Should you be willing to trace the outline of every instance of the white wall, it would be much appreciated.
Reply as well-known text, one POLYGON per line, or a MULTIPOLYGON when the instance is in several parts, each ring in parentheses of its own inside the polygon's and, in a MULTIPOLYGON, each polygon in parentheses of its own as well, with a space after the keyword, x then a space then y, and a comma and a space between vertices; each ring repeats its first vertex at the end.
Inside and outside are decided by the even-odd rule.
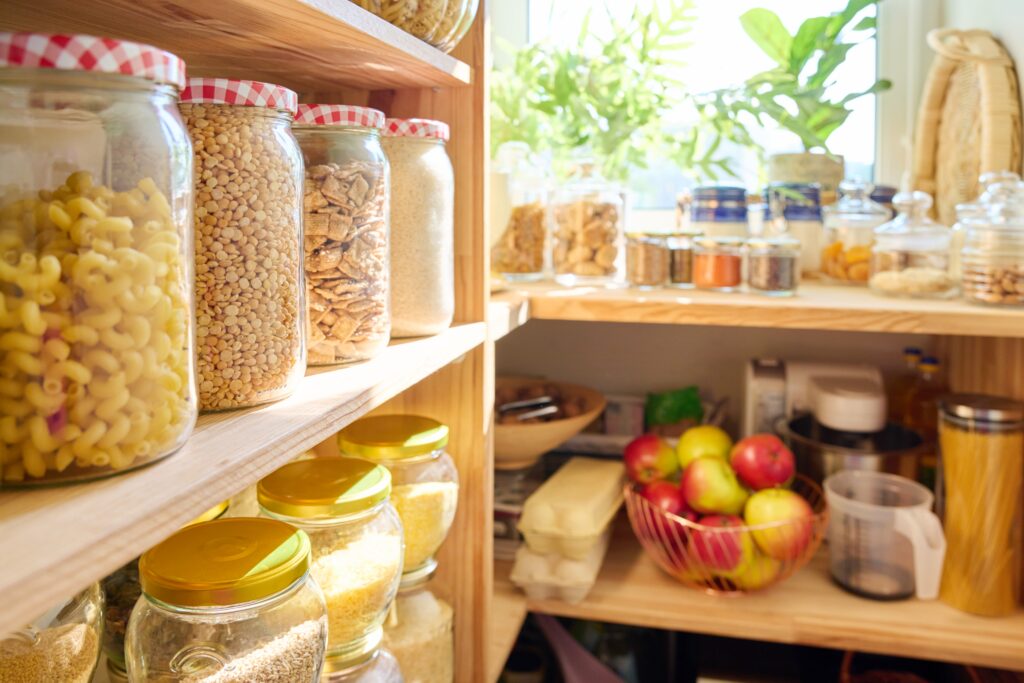
POLYGON ((962 29, 985 29, 990 31, 1001 41, 1017 64, 1018 79, 1024 64, 1024 0, 943 0, 944 26, 962 29))

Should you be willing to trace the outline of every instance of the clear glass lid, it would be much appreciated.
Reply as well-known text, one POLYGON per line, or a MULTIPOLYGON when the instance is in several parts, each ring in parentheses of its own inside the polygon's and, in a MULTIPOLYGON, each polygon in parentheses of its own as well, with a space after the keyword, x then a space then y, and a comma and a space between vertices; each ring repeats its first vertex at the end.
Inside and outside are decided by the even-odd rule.
POLYGON ((867 182, 856 179, 844 179, 839 186, 840 198, 835 204, 824 209, 826 223, 837 225, 872 227, 879 225, 890 218, 890 213, 888 209, 870 198, 874 186, 867 182))
POLYGON ((898 215, 893 220, 875 228, 875 238, 883 248, 913 250, 923 251, 948 248, 951 236, 949 228, 931 219, 928 214, 933 202, 931 195, 921 191, 898 193, 894 198, 893 203, 898 215))

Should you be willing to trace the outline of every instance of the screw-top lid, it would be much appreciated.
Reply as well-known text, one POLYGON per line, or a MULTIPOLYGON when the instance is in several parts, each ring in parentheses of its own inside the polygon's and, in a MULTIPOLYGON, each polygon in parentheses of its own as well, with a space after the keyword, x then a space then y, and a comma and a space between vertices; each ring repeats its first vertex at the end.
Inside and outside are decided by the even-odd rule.
POLYGON ((742 187, 730 186, 699 186, 693 189, 693 200, 709 200, 746 202, 747 198, 746 189, 742 187))
POLYGON ((261 507, 274 514, 304 519, 341 517, 365 511, 388 499, 391 489, 391 475, 385 467, 361 459, 330 457, 298 461, 287 464, 261 480, 257 486, 257 498, 261 507))
POLYGON ((282 86, 264 82, 244 80, 235 80, 220 78, 189 78, 181 95, 181 102, 185 104, 202 103, 270 108, 287 111, 294 115, 297 111, 298 97, 295 92, 282 86))
POLYGON ((448 124, 441 121, 418 118, 401 119, 397 118, 387 118, 383 134, 388 137, 407 137, 434 138, 446 141, 450 139, 450 129, 448 124))
POLYGON ((140 582, 144 594, 170 605, 194 607, 229 606, 265 599, 286 589, 307 574, 310 561, 310 542, 306 533, 284 522, 262 518, 231 518, 211 521, 186 527, 142 555, 139 564, 140 582))
POLYGON ((909 359, 914 358, 919 359, 923 356, 923 352, 921 348, 912 346, 904 347, 903 352, 904 359, 909 359))
POLYGON ((890 204, 893 198, 897 193, 897 188, 889 185, 875 185, 870 194, 870 199, 881 204, 890 204))
POLYGON ((385 125, 386 117, 383 112, 370 108, 357 106, 333 104, 299 104, 295 118, 295 124, 302 125, 349 126, 382 129, 385 125))
POLYGON ((920 370, 924 370, 933 371, 938 369, 940 365, 940 362, 938 358, 933 356, 925 356, 920 359, 918 366, 920 370))
POLYGON ((340 432, 338 436, 339 448, 344 454, 376 460, 401 460, 429 454, 444 447, 448 443, 449 431, 447 426, 431 418, 412 415, 383 415, 366 418, 356 421, 340 432))
POLYGON ((225 500, 207 510, 189 522, 188 525, 198 524, 216 519, 223 515, 227 510, 230 504, 230 500, 225 500))
POLYGON ((1024 402, 1017 401, 1009 398, 979 394, 962 394, 950 394, 940 399, 940 408, 946 413, 966 420, 999 423, 1024 421, 1024 402))
POLYGON ((121 40, 77 34, 49 34, 18 32, 2 32, 0 36, 0 68, 34 68, 107 73, 138 77, 158 83, 170 85, 180 90, 185 86, 185 64, 182 59, 171 53, 149 45, 121 40))

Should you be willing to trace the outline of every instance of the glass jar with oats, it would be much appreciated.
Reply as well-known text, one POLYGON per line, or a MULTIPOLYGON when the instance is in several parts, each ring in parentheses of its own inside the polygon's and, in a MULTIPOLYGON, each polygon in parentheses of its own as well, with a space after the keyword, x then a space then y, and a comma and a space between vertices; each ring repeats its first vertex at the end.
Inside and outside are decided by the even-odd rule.
POLYGON ((362 107, 327 104, 299 105, 293 130, 301 148, 305 167, 303 198, 304 226, 304 260, 309 326, 307 361, 312 365, 334 364, 371 358, 385 348, 390 338, 389 283, 389 167, 379 138, 386 119, 382 112, 362 107))
POLYGON ((148 45, 81 35, 0 33, 0 282, 0 486, 76 481, 127 471, 175 452, 190 435, 196 416, 192 339, 191 229, 193 198, 191 145, 177 108, 177 93, 184 84, 184 63, 173 55, 148 45))
POLYGON ((197 372, 200 409, 209 411, 243 408, 290 396, 306 367, 306 328, 301 246, 302 156, 290 126, 298 105, 296 93, 274 84, 213 78, 191 78, 182 94, 181 110, 193 142, 195 158, 195 277, 197 372))

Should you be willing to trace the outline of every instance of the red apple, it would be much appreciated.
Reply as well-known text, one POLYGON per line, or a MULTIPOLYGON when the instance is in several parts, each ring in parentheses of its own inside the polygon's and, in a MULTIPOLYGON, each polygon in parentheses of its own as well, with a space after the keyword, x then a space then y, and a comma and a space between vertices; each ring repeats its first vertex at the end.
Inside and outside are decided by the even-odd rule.
POLYGON ((690 549, 696 559, 700 561, 705 568, 715 575, 729 578, 741 575, 755 556, 754 546, 749 534, 745 529, 732 529, 744 526, 744 521, 735 515, 710 515, 700 519, 701 528, 696 529, 691 538, 690 549))
POLYGON ((732 441, 726 432, 720 428, 712 425, 702 425, 686 430, 681 437, 676 448, 680 468, 685 469, 693 461, 701 457, 716 457, 727 461, 732 445, 732 441))
POLYGON ((744 518, 747 524, 753 526, 770 525, 765 528, 751 530, 754 540, 763 553, 772 558, 780 560, 792 560, 798 558, 805 550, 811 540, 813 520, 813 511, 805 499, 798 494, 788 489, 764 489, 753 494, 747 503, 744 513, 744 518))
POLYGON ((624 461, 627 473, 631 480, 643 484, 662 479, 667 479, 678 472, 679 466, 674 452, 670 445, 656 435, 644 435, 636 438, 627 445, 624 452, 624 461))
POLYGON ((741 481, 748 487, 754 490, 785 486, 792 480, 795 472, 795 456, 777 436, 770 434, 758 434, 742 439, 733 447, 730 457, 730 463, 741 481))
POLYGON ((744 570, 731 579, 738 589, 749 591, 760 589, 772 583, 778 576, 782 567, 782 562, 757 552, 753 559, 744 570))
POLYGON ((741 513, 749 493, 741 486, 734 472, 725 460, 714 457, 703 457, 695 460, 684 471, 681 481, 681 485, 687 504, 694 510, 703 514, 716 514, 737 515, 741 513))
MULTIPOLYGON (((642 528, 647 530, 649 539, 655 540, 658 546, 667 553, 673 564, 679 566, 686 566, 688 558, 686 550, 691 527, 676 519, 653 512, 646 513, 642 528)), ((656 481, 648 484, 641 489, 640 494, 655 507, 692 522, 696 522, 700 516, 687 506, 678 485, 664 481, 656 481)))
POLYGON ((674 515, 683 516, 695 522, 697 515, 687 505, 680 486, 674 483, 666 481, 655 481, 647 484, 641 489, 641 495, 650 502, 664 511, 674 515))

